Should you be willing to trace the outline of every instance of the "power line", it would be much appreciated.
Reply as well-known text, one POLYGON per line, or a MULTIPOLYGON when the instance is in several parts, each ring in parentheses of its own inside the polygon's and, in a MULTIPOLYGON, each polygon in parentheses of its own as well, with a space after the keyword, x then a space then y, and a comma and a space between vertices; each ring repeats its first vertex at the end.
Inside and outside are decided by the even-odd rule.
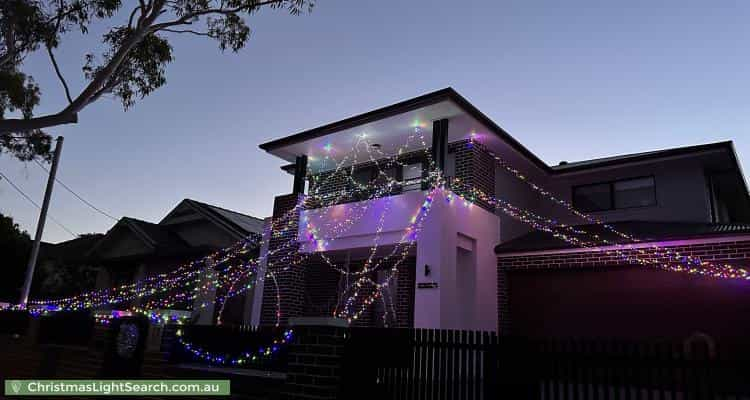
MULTIPOLYGON (((37 209, 42 209, 31 197, 26 194, 17 186, 5 175, 0 171, 0 178, 2 178, 6 181, 20 194, 27 200, 33 204, 37 209)), ((78 235, 50 215, 48 215, 49 219, 51 220, 61 228, 74 237, 78 237, 78 235)))
MULTIPOLYGON (((85 204, 97 212, 115 221, 119 221, 119 219, 114 217, 106 212, 95 206, 93 204, 86 200, 57 178, 54 179, 58 183, 69 192, 85 204)), ((50 172, 45 166, 35 159, 35 163, 41 168, 48 173, 50 172)))

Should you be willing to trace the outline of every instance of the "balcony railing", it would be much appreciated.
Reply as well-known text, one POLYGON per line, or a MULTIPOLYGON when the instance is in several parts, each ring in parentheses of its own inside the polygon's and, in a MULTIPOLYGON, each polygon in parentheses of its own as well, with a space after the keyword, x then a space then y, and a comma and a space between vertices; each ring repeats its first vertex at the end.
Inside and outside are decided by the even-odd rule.
POLYGON ((347 189, 329 192, 321 194, 314 194, 308 198, 305 204, 305 209, 313 209, 332 205, 356 202, 397 195, 413 191, 425 190, 429 185, 426 179, 419 177, 418 178, 408 179, 400 181, 392 181, 389 183, 374 185, 370 185, 365 188, 347 189))

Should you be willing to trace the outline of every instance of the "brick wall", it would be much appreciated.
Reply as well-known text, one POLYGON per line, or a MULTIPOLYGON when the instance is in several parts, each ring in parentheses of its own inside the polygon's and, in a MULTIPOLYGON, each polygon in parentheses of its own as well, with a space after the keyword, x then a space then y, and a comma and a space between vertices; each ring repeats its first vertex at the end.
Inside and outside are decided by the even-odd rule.
POLYGON ((306 262, 305 271, 305 303, 304 316, 323 316, 328 317, 332 316, 338 301, 339 284, 343 275, 324 262, 318 255, 314 255, 306 262))
MULTIPOLYGON (((465 187, 474 187, 491 196, 495 196, 495 160, 486 147, 477 141, 468 139, 448 144, 448 152, 455 154, 455 172, 454 177, 460 180, 465 187)), ((495 208, 488 203, 477 198, 476 204, 494 214, 495 208)), ((454 190, 459 194, 465 194, 460 190, 454 190)))
POLYGON ((416 261, 416 257, 410 257, 397 267, 396 277, 394 278, 397 282, 397 287, 394 300, 396 311, 396 319, 392 325, 393 327, 406 328, 412 328, 414 325, 414 301, 415 287, 416 261))
MULTIPOLYGON (((331 317, 340 299, 340 295, 346 286, 345 277, 317 256, 313 256, 306 262, 305 271, 305 304, 303 316, 308 317, 331 317)), ((390 290, 386 293, 387 321, 389 327, 413 327, 415 278, 416 259, 408 256, 396 269, 395 275, 391 278, 390 290)), ((356 320, 352 321, 352 326, 361 327, 376 327, 384 325, 384 308, 382 300, 378 300, 373 304, 366 307, 364 311, 356 320)), ((358 290, 365 296, 360 296, 352 309, 358 309, 363 305, 362 300, 374 290, 372 286, 366 283, 358 290)), ((364 264, 364 260, 352 260, 349 266, 351 272, 361 270, 364 264)), ((369 275, 371 280, 382 281, 384 275, 374 272, 369 275)), ((392 263, 385 262, 377 269, 381 271, 390 270, 392 263)), ((345 269, 344 262, 336 262, 337 268, 345 269)))
POLYGON ((276 251, 273 255, 267 257, 267 270, 275 275, 276 285, 270 276, 266 275, 263 292, 263 303, 261 309, 260 325, 274 325, 277 321, 277 285, 280 298, 280 321, 282 325, 286 323, 290 317, 302 316, 304 305, 304 265, 289 267, 298 259, 296 237, 298 230, 299 212, 282 221, 282 217, 289 211, 293 209, 299 200, 299 194, 289 194, 276 197, 274 201, 272 234, 269 243, 269 252, 276 251), (284 229, 287 225, 289 229, 284 229))
MULTIPOLYGON (((396 268, 395 274, 391 279, 390 290, 384 293, 385 299, 385 305, 381 299, 366 307, 365 312, 356 320, 351 323, 353 327, 382 327, 386 322, 389 327, 413 327, 414 315, 414 300, 416 257, 406 257, 396 268), (388 314, 384 314, 386 306, 388 314)), ((378 270, 385 271, 391 269, 396 257, 393 259, 382 263, 378 270)), ((372 293, 374 288, 368 284, 363 286, 362 293, 372 293)), ((371 279, 382 282, 384 278, 372 273, 371 279)), ((352 270, 356 270, 362 266, 361 261, 353 264, 352 270)), ((355 304, 355 309, 359 309, 363 302, 359 301, 355 304)))
MULTIPOLYGON (((521 255, 515 256, 498 256, 498 309, 499 333, 504 334, 510 334, 512 330, 512 316, 510 312, 509 284, 508 273, 513 271, 530 270, 593 269, 631 265, 635 268, 651 268, 646 266, 634 265, 637 249, 622 249, 619 255, 611 251, 582 251, 563 253, 521 255)), ((685 256, 697 257, 704 261, 721 262, 729 263, 736 266, 750 266, 750 236, 746 239, 711 242, 705 242, 668 246, 662 247, 685 256)), ((674 263, 675 260, 663 255, 657 256, 653 255, 639 258, 644 259, 656 260, 662 263, 674 263)))
POLYGON ((286 384, 281 395, 285 399, 339 399, 341 380, 346 328, 342 326, 294 326, 294 339, 289 348, 289 359, 286 384))

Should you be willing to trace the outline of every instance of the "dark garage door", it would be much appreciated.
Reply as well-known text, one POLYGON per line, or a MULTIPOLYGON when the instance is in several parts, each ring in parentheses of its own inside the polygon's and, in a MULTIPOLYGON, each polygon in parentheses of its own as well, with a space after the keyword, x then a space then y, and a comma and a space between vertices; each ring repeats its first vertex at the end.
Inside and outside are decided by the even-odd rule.
POLYGON ((509 273, 510 304, 512 333, 516 335, 574 337, 650 338, 665 338, 682 339, 697 331, 704 332, 716 338, 743 338, 750 332, 750 282, 715 279, 634 266, 630 267, 611 267, 595 269, 516 271, 509 273))

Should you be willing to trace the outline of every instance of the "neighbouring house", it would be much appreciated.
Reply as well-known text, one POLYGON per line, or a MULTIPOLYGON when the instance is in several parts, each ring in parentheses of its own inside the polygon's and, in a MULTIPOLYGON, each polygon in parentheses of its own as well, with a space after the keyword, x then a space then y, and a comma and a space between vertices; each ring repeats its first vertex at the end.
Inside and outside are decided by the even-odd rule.
POLYGON ((31 292, 32 298, 55 298, 71 296, 94 288, 98 271, 86 254, 104 235, 99 233, 81 235, 77 238, 55 244, 43 242, 41 246, 31 292))
POLYGON ((389 283, 381 298, 347 305, 361 310, 353 324, 429 328, 491 330, 520 335, 620 336, 656 335, 685 337, 699 330, 716 336, 747 333, 750 319, 750 282, 706 277, 636 265, 635 258, 663 257, 647 251, 656 245, 669 249, 665 266, 681 263, 673 252, 747 267, 750 254, 750 196, 731 142, 714 143, 549 166, 452 89, 448 88, 263 144, 260 148, 290 164, 281 167, 294 176, 291 193, 275 197, 273 218, 294 229, 284 231, 280 225, 270 227, 260 266, 275 276, 275 284, 258 282, 251 319, 256 324, 272 324, 292 317, 333 315, 342 309, 342 292, 351 286, 352 272, 369 277, 359 288, 364 292, 376 284, 389 283), (438 193, 412 247, 403 246, 405 231, 427 197, 423 181, 431 172, 429 158, 444 173, 452 189, 438 193), (592 236, 609 245, 579 248, 537 229, 548 224, 592 236), (289 215, 307 192, 326 204, 306 201, 302 210, 289 215), (573 214, 562 202, 590 215, 589 220, 573 214), (613 230, 640 239, 627 245, 613 230), (377 272, 362 268, 383 261, 377 272), (367 155, 359 158, 350 156, 360 150, 363 145, 367 155), (374 200, 369 197, 380 184, 382 189, 374 200), (389 254, 399 251, 398 261, 389 254))
MULTIPOLYGON (((103 235, 83 243, 81 238, 49 246, 53 249, 70 249, 75 244, 74 254, 66 253, 68 258, 62 260, 52 256, 58 252, 50 253, 47 263, 67 261, 71 257, 81 265, 94 266, 99 269, 95 286, 100 289, 118 286, 136 281, 150 275, 168 272, 184 263, 199 259, 219 249, 223 249, 251 236, 261 239, 263 220, 258 218, 190 199, 185 199, 175 206, 158 224, 124 216, 103 235)), ((223 318, 226 322, 248 323, 241 310, 251 307, 252 294, 246 298, 243 293, 229 304, 223 318)), ((204 324, 211 321, 213 308, 209 307, 205 313, 204 324)), ((139 301, 134 299, 133 304, 137 305, 139 301)))

